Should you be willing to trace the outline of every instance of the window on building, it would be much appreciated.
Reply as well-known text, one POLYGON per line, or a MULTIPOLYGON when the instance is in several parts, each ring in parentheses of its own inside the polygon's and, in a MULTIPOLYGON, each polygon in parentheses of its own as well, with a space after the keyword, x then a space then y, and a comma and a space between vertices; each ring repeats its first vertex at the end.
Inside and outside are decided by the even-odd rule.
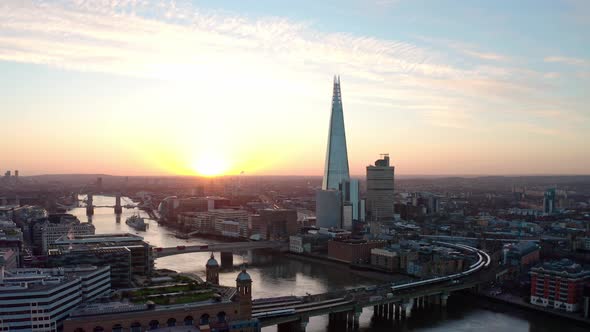
POLYGON ((159 328, 159 322, 156 320, 151 320, 149 323, 149 330, 154 330, 159 328))
POLYGON ((172 327, 176 326, 176 320, 175 318, 171 318, 167 320, 167 325, 168 327, 172 327))
POLYGON ((223 323, 227 322, 226 321, 226 313, 222 311, 217 314, 217 318, 218 322, 223 323))
POLYGON ((130 327, 130 332, 142 332, 141 324, 138 322, 134 322, 130 327))

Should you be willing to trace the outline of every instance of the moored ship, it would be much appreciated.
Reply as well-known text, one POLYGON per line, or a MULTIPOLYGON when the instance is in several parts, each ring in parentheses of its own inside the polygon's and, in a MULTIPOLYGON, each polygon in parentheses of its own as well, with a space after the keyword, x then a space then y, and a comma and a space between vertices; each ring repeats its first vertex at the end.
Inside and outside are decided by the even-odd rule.
POLYGON ((126 219, 126 224, 137 230, 146 231, 147 227, 147 225, 145 222, 143 218, 138 215, 134 215, 126 219))

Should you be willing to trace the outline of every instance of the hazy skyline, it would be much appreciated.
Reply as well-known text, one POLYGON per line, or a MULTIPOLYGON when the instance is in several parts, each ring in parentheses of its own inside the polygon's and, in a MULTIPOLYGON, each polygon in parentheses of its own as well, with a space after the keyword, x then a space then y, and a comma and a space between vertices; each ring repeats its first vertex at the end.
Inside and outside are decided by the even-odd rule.
POLYGON ((172 175, 218 170, 234 174, 321 175, 323 171, 334 73, 341 76, 343 105, 351 175, 358 175, 382 153, 389 153, 398 174, 588 174, 590 169, 590 47, 590 3, 583 1, 406 1, 402 0, 295 2, 253 1, 7 1, 0 2, 0 106, 2 125, 0 169, 19 169, 22 175, 49 173, 102 173, 118 175, 172 175))

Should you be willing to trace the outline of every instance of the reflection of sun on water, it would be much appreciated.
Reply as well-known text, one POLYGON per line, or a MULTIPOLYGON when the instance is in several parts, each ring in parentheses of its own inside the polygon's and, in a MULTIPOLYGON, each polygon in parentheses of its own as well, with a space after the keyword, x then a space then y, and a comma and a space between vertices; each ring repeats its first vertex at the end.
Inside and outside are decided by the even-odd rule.
POLYGON ((221 155, 208 152, 210 153, 204 153, 198 156, 193 163, 193 167, 194 171, 200 175, 209 177, 221 175, 228 170, 229 166, 227 160, 221 155))

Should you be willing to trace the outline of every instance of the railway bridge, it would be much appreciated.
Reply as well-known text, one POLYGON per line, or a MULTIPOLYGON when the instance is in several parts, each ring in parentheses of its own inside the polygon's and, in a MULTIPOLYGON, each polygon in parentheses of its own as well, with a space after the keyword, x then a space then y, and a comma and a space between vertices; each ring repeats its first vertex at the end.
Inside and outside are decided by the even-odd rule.
POLYGON ((435 305, 446 306, 447 300, 451 293, 459 290, 475 288, 481 283, 487 281, 486 273, 491 262, 489 255, 483 251, 473 247, 457 244, 438 242, 438 244, 448 246, 474 255, 477 259, 466 271, 450 275, 403 283, 390 283, 301 297, 284 297, 253 300, 252 317, 259 319, 262 327, 276 325, 279 331, 304 331, 310 317, 328 314, 330 325, 342 330, 358 328, 360 315, 364 307, 373 307, 375 319, 396 320, 410 318, 413 310, 418 310, 427 306, 435 305))

